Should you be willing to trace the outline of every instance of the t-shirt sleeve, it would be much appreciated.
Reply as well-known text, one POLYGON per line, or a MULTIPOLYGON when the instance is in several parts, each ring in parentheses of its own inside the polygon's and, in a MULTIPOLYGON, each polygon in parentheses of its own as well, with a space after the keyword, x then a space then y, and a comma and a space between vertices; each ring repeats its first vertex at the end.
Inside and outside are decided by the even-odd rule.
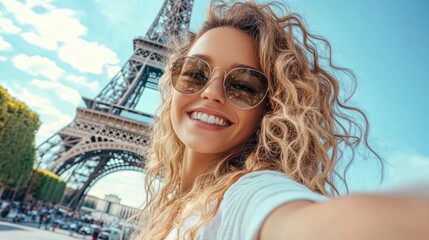
POLYGON ((260 227, 263 222, 270 212, 279 206, 287 202, 298 200, 323 201, 329 198, 313 192, 303 185, 298 183, 281 173, 273 171, 259 171, 247 174, 242 177, 227 190, 221 203, 219 210, 222 218, 218 234, 218 239, 228 239, 247 240, 256 239, 260 227))

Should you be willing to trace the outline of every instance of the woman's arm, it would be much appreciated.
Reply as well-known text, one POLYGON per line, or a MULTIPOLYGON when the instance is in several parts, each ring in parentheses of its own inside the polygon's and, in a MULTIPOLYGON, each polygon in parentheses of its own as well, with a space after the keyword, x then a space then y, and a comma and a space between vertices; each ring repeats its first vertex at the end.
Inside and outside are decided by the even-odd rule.
POLYGON ((293 240, 311 240, 360 239, 429 239, 429 198, 405 196, 364 195, 362 194, 335 198, 325 202, 317 203, 313 203, 306 201, 297 201, 284 204, 273 211, 265 220, 260 230, 259 237, 260 240, 292 239, 293 240))

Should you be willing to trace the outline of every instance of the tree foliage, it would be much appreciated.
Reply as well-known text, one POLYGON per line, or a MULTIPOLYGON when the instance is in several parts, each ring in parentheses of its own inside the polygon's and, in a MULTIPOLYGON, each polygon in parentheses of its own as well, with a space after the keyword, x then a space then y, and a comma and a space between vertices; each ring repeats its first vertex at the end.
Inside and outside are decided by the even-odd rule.
POLYGON ((40 122, 38 114, 32 111, 23 103, 10 96, 6 90, 0 86, 0 183, 6 184, 12 186, 20 185, 19 188, 26 185, 31 173, 35 158, 35 134, 40 126, 40 122))
POLYGON ((33 170, 35 173, 34 178, 34 182, 30 191, 32 195, 35 199, 41 200, 54 203, 58 203, 61 199, 65 190, 66 186, 66 182, 57 175, 47 170, 38 168, 33 170))

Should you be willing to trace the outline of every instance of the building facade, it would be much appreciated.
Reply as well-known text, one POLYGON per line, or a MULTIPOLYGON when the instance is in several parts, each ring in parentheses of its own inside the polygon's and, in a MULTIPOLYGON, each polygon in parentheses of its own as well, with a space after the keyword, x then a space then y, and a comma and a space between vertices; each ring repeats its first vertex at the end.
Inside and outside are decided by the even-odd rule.
POLYGON ((83 205, 81 210, 91 213, 92 217, 97 220, 113 222, 122 222, 137 214, 139 214, 141 210, 137 208, 132 207, 121 204, 121 199, 117 195, 111 194, 106 194, 103 200, 97 197, 89 195, 85 196, 83 205))

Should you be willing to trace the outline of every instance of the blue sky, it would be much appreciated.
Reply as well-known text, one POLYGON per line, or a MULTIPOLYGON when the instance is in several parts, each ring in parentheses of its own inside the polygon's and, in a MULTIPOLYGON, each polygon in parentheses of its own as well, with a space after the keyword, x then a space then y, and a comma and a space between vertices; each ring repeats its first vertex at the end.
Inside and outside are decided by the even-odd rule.
MULTIPOLYGON (((350 68, 355 72, 359 83, 353 102, 367 113, 371 124, 370 141, 377 150, 389 163, 385 185, 411 180, 417 176, 429 175, 429 144, 426 139, 429 134, 429 108, 426 98, 429 84, 426 72, 429 67, 429 49, 426 45, 429 41, 429 3, 422 0, 407 1, 351 1, 329 0, 321 1, 291 0, 286 3, 304 17, 311 31, 328 39, 334 50, 334 63, 350 68)), ((74 119, 76 106, 80 105, 80 96, 95 97, 132 54, 132 38, 144 35, 158 12, 162 2, 158 0, 62 1, 37 0, 19 1, 0 0, 0 85, 7 88, 10 94, 23 101, 41 116, 42 126, 37 134, 37 144, 41 143, 74 119)), ((143 195, 141 174, 134 172, 122 172, 107 176, 94 186, 90 193, 101 197, 105 194, 114 193, 121 195, 124 203, 135 206, 140 203, 143 195)), ((353 191, 377 189, 377 166, 370 160, 362 162, 360 156, 350 172, 350 185, 353 191)), ((208 4, 208 0, 195 0, 191 24, 191 29, 196 30, 202 21, 205 9, 208 4)), ((147 100, 154 94, 149 92, 143 98, 137 108, 142 111, 151 112, 157 103, 147 100)))

